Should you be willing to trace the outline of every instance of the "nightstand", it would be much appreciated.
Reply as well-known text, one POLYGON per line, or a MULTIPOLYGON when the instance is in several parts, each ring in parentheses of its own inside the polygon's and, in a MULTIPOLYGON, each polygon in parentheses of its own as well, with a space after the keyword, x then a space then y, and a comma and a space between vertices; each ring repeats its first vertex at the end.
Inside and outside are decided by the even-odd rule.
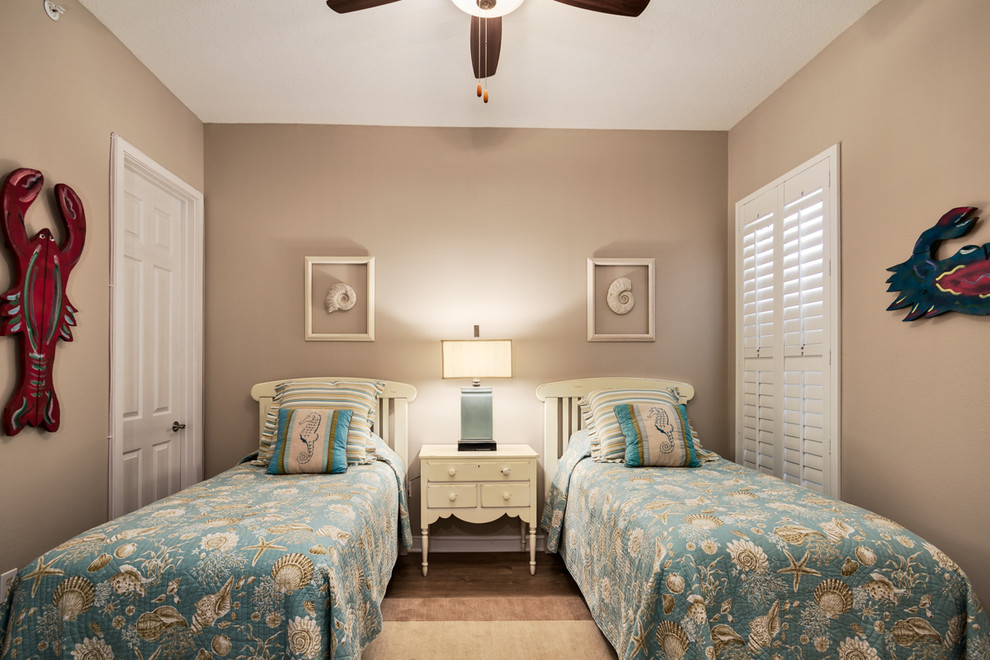
POLYGON ((530 573, 535 575, 535 538, 537 522, 537 452, 529 446, 500 444, 495 451, 458 452, 456 445, 423 445, 420 451, 421 484, 422 566, 423 575, 427 576, 428 564, 429 524, 440 518, 455 517, 466 522, 477 523, 491 522, 505 515, 518 517, 520 521, 522 550, 526 549, 526 524, 529 524, 530 573))

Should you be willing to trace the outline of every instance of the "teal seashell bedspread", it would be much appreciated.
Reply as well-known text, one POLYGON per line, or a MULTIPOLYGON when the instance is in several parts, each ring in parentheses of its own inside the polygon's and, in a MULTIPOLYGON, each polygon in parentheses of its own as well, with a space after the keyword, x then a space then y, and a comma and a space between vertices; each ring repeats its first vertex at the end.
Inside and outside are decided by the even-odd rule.
POLYGON ((701 468, 627 468, 621 464, 593 463, 582 443, 573 441, 559 462, 541 524, 548 532, 547 551, 560 552, 602 631, 623 658, 770 658, 775 659, 990 658, 990 622, 962 569, 934 545, 887 518, 710 455, 701 468))
POLYGON ((266 475, 264 467, 243 464, 139 510, 92 529, 52 549, 21 570, 8 598, 0 607, 0 658, 244 658, 359 658, 362 650, 382 629, 380 606, 397 557, 399 543, 409 549, 412 540, 405 498, 405 467, 394 452, 379 450, 380 459, 371 465, 351 465, 343 475, 266 475))

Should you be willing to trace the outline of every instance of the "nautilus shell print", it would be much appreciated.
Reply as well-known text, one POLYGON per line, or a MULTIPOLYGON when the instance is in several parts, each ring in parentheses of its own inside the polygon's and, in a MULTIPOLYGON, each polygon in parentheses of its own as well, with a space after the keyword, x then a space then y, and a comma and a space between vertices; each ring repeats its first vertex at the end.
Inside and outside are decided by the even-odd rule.
POLYGON ((610 284, 606 298, 607 303, 610 309, 615 313, 619 315, 624 315, 629 313, 633 309, 635 302, 632 292, 632 284, 630 279, 622 277, 615 280, 610 284))
POLYGON ((336 311, 347 311, 354 307, 357 301, 357 295, 352 287, 344 283, 335 283, 329 287, 325 300, 325 306, 328 314, 332 314, 336 311))

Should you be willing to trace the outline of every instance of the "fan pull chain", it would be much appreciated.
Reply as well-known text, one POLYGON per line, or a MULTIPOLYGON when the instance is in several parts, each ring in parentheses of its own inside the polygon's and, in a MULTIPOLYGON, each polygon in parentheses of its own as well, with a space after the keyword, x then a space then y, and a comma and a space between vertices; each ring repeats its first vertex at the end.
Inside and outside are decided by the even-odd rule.
POLYGON ((483 97, 483 102, 487 104, 488 102, 487 78, 488 66, 488 54, 489 50, 488 45, 488 19, 487 15, 484 19, 484 73, 485 87, 483 97))

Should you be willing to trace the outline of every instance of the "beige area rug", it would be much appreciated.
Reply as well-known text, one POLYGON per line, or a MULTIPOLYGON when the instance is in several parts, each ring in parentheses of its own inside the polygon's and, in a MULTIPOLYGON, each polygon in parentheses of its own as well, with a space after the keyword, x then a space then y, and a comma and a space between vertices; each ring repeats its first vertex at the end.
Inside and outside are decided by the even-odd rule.
POLYGON ((510 658, 530 658, 572 660, 613 659, 617 656, 592 620, 571 621, 558 620, 554 621, 384 621, 382 633, 365 649, 361 660, 428 660, 441 659, 502 660, 510 658))
POLYGON ((476 597, 456 598, 385 598, 381 604, 383 621, 515 621, 592 620, 590 612, 581 597, 553 596, 547 597, 494 597, 480 598, 476 597))
POLYGON ((362 660, 407 660, 462 659, 476 660, 516 658, 612 660, 617 656, 594 622, 581 597, 558 597, 468 598, 387 598, 382 602, 383 632, 363 651, 362 660))

